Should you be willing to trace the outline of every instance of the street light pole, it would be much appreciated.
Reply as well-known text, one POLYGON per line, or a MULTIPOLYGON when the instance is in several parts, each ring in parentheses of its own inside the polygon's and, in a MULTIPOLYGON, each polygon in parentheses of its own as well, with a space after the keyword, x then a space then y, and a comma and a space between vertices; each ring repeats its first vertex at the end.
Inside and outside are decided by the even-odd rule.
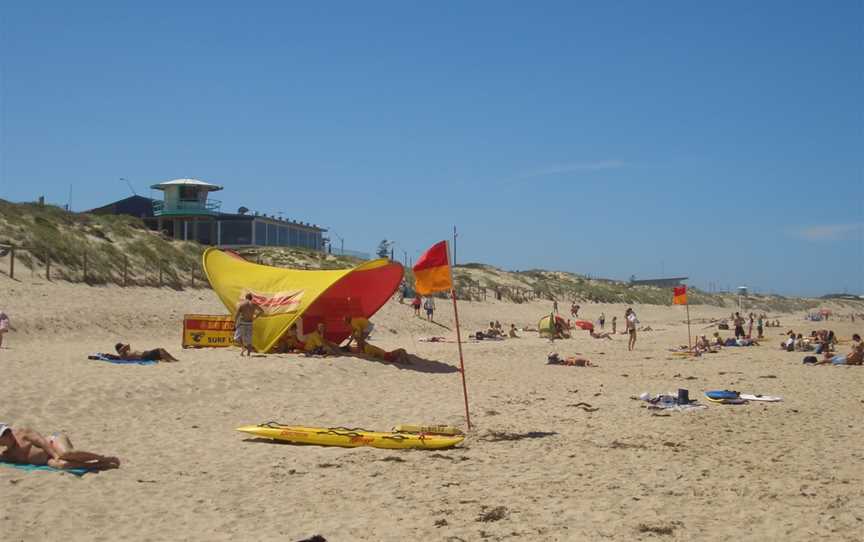
POLYGON ((453 267, 457 266, 456 265, 456 241, 458 236, 456 228, 454 224, 453 231, 453 267))

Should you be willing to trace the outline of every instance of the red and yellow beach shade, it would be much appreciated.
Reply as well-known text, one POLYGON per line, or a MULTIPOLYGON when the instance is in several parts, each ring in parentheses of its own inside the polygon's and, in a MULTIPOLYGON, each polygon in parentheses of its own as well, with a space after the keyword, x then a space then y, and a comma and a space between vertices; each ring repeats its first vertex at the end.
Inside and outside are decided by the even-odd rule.
POLYGON ((687 299, 686 286, 681 286, 679 287, 673 287, 673 304, 678 305, 687 305, 687 299))
POLYGON ((415 289, 418 294, 425 295, 442 291, 452 290, 452 281, 449 263, 447 240, 435 244, 422 255, 413 267, 415 278, 415 289))

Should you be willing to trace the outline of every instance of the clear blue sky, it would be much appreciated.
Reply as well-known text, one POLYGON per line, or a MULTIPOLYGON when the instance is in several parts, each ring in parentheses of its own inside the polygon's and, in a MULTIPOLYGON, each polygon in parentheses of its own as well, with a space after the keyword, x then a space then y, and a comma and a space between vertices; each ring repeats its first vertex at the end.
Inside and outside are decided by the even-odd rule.
POLYGON ((283 2, 6 2, 0 5, 0 153, 0 198, 31 201, 43 193, 50 202, 70 205, 79 211, 129 195, 121 176, 147 195, 150 183, 191 176, 226 186, 219 195, 229 211, 240 206, 322 224, 345 239, 345 247, 371 252, 382 238, 392 239, 412 257, 459 226, 458 260, 485 262, 511 269, 548 268, 619 278, 684 274, 698 287, 747 285, 764 292, 815 294, 845 290, 864 293, 861 232, 864 221, 864 2, 811 2, 283 2))

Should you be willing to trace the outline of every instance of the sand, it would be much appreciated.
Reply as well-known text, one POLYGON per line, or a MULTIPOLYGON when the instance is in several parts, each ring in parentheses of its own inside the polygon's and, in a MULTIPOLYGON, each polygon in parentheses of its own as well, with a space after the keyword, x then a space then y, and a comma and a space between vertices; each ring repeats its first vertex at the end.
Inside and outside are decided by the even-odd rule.
MULTIPOLYGON (((803 321, 802 314, 781 315, 782 329, 768 328, 764 346, 730 349, 695 360, 675 358, 665 349, 688 342, 682 307, 635 306, 641 321, 655 330, 639 334, 636 352, 627 352, 625 336, 602 342, 579 331, 574 339, 550 343, 529 332, 517 340, 465 344, 464 350, 474 429, 460 448, 438 452, 324 448, 253 441, 233 428, 271 420, 287 423, 384 429, 403 422, 465 425, 456 345, 419 342, 419 336, 454 335, 449 330, 413 317, 411 307, 392 301, 376 317, 375 343, 390 348, 402 346, 422 358, 411 369, 350 358, 314 359, 289 354, 241 359, 236 349, 180 350, 180 319, 183 313, 224 313, 210 290, 128 289, 0 279, 0 304, 18 331, 8 334, 0 355, 4 388, 0 401, 0 420, 46 432, 65 430, 79 448, 121 457, 121 469, 83 476, 0 468, 2 540, 299 540, 319 533, 328 540, 641 540, 695 540, 729 536, 741 540, 862 540, 864 524, 864 367, 803 367, 801 353, 783 353, 776 346, 787 327, 806 332, 819 325, 803 321), (711 407, 699 412, 654 414, 630 396, 681 388, 697 399, 705 389, 726 388, 785 397, 783 403, 711 407), (165 346, 182 361, 154 366, 118 366, 86 359, 89 353, 108 350, 121 338, 137 348, 165 346), (549 352, 590 357, 598 368, 546 366, 545 357, 549 352)), ((480 330, 489 319, 533 325, 552 305, 491 302, 459 304, 466 331, 480 330)), ((581 303, 587 317, 623 315, 623 306, 581 303)), ((730 309, 693 306, 693 318, 725 317, 730 309)), ((862 326, 845 321, 829 323, 841 337, 848 337, 862 326)), ((453 327, 448 305, 442 299, 437 315, 444 326, 453 327)))

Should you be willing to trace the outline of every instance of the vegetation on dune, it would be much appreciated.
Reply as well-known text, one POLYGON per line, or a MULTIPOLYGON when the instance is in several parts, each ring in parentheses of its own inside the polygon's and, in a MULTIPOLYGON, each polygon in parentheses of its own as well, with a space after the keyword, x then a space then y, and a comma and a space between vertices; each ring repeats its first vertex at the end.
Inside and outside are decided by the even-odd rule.
MULTIPOLYGON (((469 263, 455 267, 454 278, 460 298, 477 300, 498 298, 509 301, 520 302, 534 299, 557 300, 561 303, 578 302, 671 305, 672 301, 671 289, 631 284, 627 282, 590 278, 572 273, 542 270, 504 271, 485 264, 469 263)), ((783 312, 812 309, 819 305, 819 300, 766 295, 748 295, 744 301, 748 311, 783 312)), ((737 294, 710 293, 688 286, 688 300, 690 304, 729 307, 731 312, 738 305, 737 294)), ((561 310, 566 311, 568 307, 561 306, 561 310)))
MULTIPOLYGON (((125 284, 143 286, 155 286, 162 285, 177 288, 207 285, 201 267, 201 255, 206 247, 194 242, 175 241, 147 228, 140 219, 122 215, 96 215, 84 213, 72 213, 56 206, 31 203, 11 203, 0 199, 0 243, 16 246, 16 276, 26 274, 44 277, 49 262, 51 279, 94 284, 125 284)), ((248 260, 284 267, 312 269, 342 269, 352 267, 362 262, 356 258, 330 255, 301 248, 256 247, 238 251, 248 260)), ((0 272, 9 274, 8 256, 0 259, 0 272)))
MULTIPOLYGON (((15 204, 0 200, 0 242, 16 246, 16 265, 22 265, 35 275, 43 275, 50 264, 50 279, 99 284, 116 283, 132 285, 158 285, 161 268, 162 284, 174 287, 181 287, 192 283, 196 275, 198 283, 202 281, 199 262, 203 247, 195 243, 173 241, 147 229, 141 220, 130 216, 97 215, 69 212, 59 207, 26 203, 15 204)), ((19 267, 15 273, 27 272, 19 267)))
MULTIPOLYGON (((193 242, 175 241, 147 228, 141 220, 127 216, 72 213, 55 206, 30 203, 17 204, 0 200, 0 244, 10 244, 23 249, 16 252, 16 272, 44 276, 46 263, 51 262, 51 279, 85 282, 84 269, 86 263, 86 282, 93 284, 124 284, 132 285, 155 286, 161 284, 176 288, 207 285, 201 269, 201 255, 206 247, 193 242)), ((560 303, 585 302, 670 305, 672 300, 671 289, 629 284, 625 282, 590 278, 577 274, 544 270, 506 271, 481 263, 465 263, 454 268, 453 273, 459 298, 469 300, 499 299, 516 303, 537 299, 557 299, 560 303)), ((252 247, 237 251, 247 260, 275 266, 305 269, 347 269, 363 262, 357 258, 327 254, 302 248, 267 247, 252 247)), ((750 295, 745 300, 749 311, 783 312, 812 309, 819 306, 821 300, 773 296, 750 295)), ((738 302, 737 295, 708 293, 689 287, 688 294, 690 304, 735 308, 738 302)), ((8 257, 0 258, 0 272, 8 273, 8 257)), ((832 300, 857 306, 860 302, 843 295, 843 300, 832 300)), ((408 284, 413 284, 413 273, 406 268, 405 277, 408 284)))

